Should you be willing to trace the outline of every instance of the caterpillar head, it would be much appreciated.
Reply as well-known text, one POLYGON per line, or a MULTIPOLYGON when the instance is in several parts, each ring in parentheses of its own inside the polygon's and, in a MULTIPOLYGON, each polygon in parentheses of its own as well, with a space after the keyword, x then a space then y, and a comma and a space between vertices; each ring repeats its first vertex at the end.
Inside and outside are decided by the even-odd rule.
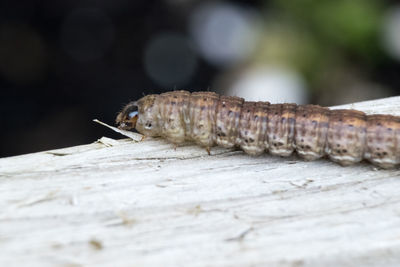
POLYGON ((130 130, 135 129, 139 132, 147 136, 159 136, 159 129, 157 116, 158 110, 154 103, 157 95, 148 95, 136 101, 128 103, 117 116, 116 121, 118 128, 125 130, 130 130))

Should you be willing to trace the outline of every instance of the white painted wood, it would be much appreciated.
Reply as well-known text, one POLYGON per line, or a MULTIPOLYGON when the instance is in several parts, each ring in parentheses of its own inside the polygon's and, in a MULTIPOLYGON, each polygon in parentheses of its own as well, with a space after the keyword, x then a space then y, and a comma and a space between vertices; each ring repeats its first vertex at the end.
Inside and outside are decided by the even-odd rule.
MULTIPOLYGON (((0 159, 0 266, 400 266, 400 170, 380 170, 366 163, 344 168, 326 160, 304 162, 295 156, 284 158, 270 156, 250 157, 239 151, 213 148, 211 157, 202 149, 189 144, 174 150, 173 146, 160 139, 148 139, 137 143, 126 139, 116 142, 104 139, 99 143, 0 159)), ((359 103, 352 106, 373 113, 389 113, 400 115, 400 96, 369 102, 359 103)))

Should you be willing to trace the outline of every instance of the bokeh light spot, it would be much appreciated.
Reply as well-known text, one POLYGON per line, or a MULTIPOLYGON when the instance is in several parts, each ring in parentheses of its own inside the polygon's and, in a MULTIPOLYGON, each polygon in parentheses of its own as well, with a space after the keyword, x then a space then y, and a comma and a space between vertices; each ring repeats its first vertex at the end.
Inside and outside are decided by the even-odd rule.
POLYGON ((97 59, 103 56, 113 42, 114 38, 114 27, 112 21, 105 13, 98 9, 92 8, 81 8, 73 11, 66 18, 62 27, 60 39, 63 49, 73 58, 78 61, 87 61, 97 59))
POLYGON ((206 60, 215 65, 223 65, 232 64, 247 58, 250 53, 254 50, 258 34, 259 15, 255 11, 228 3, 207 3, 197 7, 191 16, 189 28, 193 39, 196 44, 199 51, 206 60))
POLYGON ((291 69, 274 66, 264 66, 260 67, 256 67, 248 70, 241 75, 228 90, 228 94, 242 97, 247 100, 256 101, 268 101, 272 103, 283 103, 287 102, 300 104, 304 104, 308 102, 306 84, 301 75, 291 69))
POLYGON ((395 6, 397 7, 390 8, 387 12, 384 17, 383 30, 383 45, 388 54, 400 61, 400 6, 395 6))
POLYGON ((197 60, 196 55, 189 40, 185 36, 175 33, 161 33, 163 34, 156 35, 146 46, 144 57, 144 63, 146 71, 151 79, 158 84, 162 86, 179 86, 189 81, 195 70, 197 65, 197 60))
POLYGON ((42 79, 45 74, 47 63, 46 46, 40 35, 31 28, 25 25, 14 25, 5 23, 0 26, 0 73, 8 80, 16 84, 25 84, 42 79))

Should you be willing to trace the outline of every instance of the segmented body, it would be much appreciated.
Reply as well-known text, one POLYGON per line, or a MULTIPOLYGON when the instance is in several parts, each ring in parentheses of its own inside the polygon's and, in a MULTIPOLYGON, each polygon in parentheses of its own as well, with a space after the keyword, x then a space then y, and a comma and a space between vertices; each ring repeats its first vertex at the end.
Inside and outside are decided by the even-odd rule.
MULTIPOLYGON (((156 95, 148 95, 135 102, 138 109, 138 118, 135 126, 140 133, 150 136, 161 136, 173 143, 178 145, 187 140, 193 141, 199 145, 208 149, 215 145, 226 147, 239 147, 246 153, 252 155, 258 155, 265 152, 281 156, 290 156, 295 150, 300 157, 308 160, 313 160, 327 156, 333 161, 343 165, 350 165, 365 159, 382 168, 392 168, 400 163, 400 117, 388 115, 368 115, 358 110, 332 110, 316 105, 272 104, 268 102, 250 102, 238 97, 228 96, 221 96, 213 92, 201 92, 174 91, 156 95)), ((116 122, 121 122, 129 109, 124 109, 119 115, 116 122)))

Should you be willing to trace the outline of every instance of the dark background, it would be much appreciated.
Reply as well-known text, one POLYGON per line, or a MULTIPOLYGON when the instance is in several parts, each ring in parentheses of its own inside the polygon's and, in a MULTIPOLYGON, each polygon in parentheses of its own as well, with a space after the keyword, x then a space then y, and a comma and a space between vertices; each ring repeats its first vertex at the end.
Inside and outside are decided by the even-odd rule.
MULTIPOLYGON (((227 89, 236 77, 245 70, 261 64, 289 66, 305 79, 308 102, 324 105, 329 105, 396 95, 400 87, 399 68, 400 48, 388 45, 386 39, 395 40, 400 38, 387 24, 399 22, 396 1, 360 0, 350 1, 290 0, 252 1, 208 1, 180 0, 150 1, 143 0, 85 1, 32 0, 28 1, 1 1, 0 6, 0 157, 88 143, 92 142, 103 136, 115 138, 122 137, 91 121, 95 118, 111 124, 122 105, 147 93, 158 93, 174 89, 199 90, 227 89), (234 60, 213 60, 203 54, 197 47, 196 40, 190 32, 193 15, 199 7, 205 3, 211 6, 220 4, 238 10, 251 10, 257 13, 257 24, 273 31, 260 30, 257 46, 250 55, 234 60), (148 65, 157 73, 152 75, 148 65)), ((228 34, 232 24, 217 26, 222 28, 221 35, 228 34)))

